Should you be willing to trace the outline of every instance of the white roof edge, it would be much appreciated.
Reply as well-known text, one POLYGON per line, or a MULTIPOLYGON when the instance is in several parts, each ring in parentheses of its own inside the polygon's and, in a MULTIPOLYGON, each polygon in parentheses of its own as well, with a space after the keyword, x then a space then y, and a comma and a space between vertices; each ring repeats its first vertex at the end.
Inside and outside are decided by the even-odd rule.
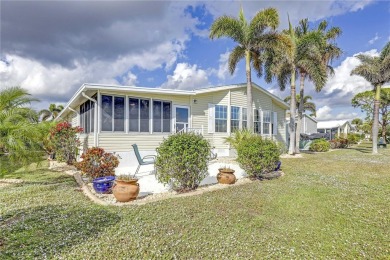
MULTIPOLYGON (((226 90, 239 88, 246 87, 246 83, 237 84, 206 88, 202 89, 194 90, 182 90, 174 89, 152 88, 145 87, 127 86, 104 84, 88 83, 84 83, 76 92, 72 97, 67 103, 64 108, 54 120, 58 120, 66 111, 78 96, 86 89, 93 89, 100 90, 102 89, 107 90, 122 91, 124 90, 137 92, 158 93, 170 94, 177 95, 193 95, 205 93, 214 92, 222 90, 226 90)), ((252 82, 252 86, 253 86, 260 90, 260 91, 274 99, 286 108, 289 108, 289 105, 279 98, 256 84, 252 82)))

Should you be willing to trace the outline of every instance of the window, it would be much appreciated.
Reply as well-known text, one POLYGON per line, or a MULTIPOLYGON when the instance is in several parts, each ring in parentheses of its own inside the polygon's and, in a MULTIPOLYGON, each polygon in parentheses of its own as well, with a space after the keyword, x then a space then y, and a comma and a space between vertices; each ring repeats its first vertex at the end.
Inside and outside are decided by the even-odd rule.
POLYGON ((240 107, 231 106, 231 132, 233 132, 240 129, 240 107))
POLYGON ((124 97, 119 97, 106 95, 102 95, 102 131, 116 131, 123 132, 124 130, 125 112, 124 114, 125 108, 124 97))
POLYGON ((261 133, 261 118, 260 111, 258 109, 254 109, 254 132, 257 133, 261 133))
POLYGON ((242 108, 242 129, 247 128, 247 110, 246 108, 242 108))
POLYGON ((227 106, 217 105, 215 105, 215 132, 227 132, 227 106))
POLYGON ((271 134, 271 111, 263 111, 263 134, 267 135, 271 134))
POLYGON ((171 103, 169 102, 158 101, 154 100, 153 103, 153 132, 171 132, 171 126, 170 122, 171 118, 171 103))
POLYGON ((129 98, 129 131, 132 132, 149 132, 149 122, 150 116, 149 118, 150 106, 150 100, 147 99, 129 98))
MULTIPOLYGON (((80 107, 80 127, 84 128, 83 129, 83 133, 89 133, 94 132, 94 112, 95 104, 93 101, 89 100, 85 101, 80 107)), ((95 95, 91 98, 96 99, 96 95, 95 95)))

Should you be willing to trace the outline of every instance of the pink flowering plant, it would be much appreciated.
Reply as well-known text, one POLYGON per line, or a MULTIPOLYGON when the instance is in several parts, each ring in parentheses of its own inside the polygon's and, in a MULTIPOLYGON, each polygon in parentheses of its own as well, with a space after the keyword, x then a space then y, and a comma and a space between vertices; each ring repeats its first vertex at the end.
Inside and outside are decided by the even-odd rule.
POLYGON ((65 162, 68 164, 74 164, 76 160, 77 150, 80 145, 80 141, 77 134, 82 133, 83 129, 79 127, 72 127, 69 122, 60 122, 51 129, 50 133, 50 137, 52 145, 53 145, 56 156, 57 161, 61 162, 65 162))

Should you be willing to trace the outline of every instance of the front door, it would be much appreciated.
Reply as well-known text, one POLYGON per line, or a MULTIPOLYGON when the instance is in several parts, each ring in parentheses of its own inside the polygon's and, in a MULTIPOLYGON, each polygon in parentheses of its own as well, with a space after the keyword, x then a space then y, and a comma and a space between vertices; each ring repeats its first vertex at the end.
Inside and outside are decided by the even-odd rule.
POLYGON ((188 129, 189 125, 189 107, 183 106, 175 106, 174 113, 175 111, 175 123, 174 128, 176 132, 185 131, 188 129))

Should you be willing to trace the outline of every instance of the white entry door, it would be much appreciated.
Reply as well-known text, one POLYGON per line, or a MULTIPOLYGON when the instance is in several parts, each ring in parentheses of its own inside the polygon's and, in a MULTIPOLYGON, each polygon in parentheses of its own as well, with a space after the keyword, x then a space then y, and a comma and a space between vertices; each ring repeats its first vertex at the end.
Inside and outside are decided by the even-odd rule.
POLYGON ((189 128, 189 118, 190 116, 189 111, 189 107, 185 106, 174 106, 174 123, 173 130, 174 128, 176 133, 183 130, 184 131, 189 128))

